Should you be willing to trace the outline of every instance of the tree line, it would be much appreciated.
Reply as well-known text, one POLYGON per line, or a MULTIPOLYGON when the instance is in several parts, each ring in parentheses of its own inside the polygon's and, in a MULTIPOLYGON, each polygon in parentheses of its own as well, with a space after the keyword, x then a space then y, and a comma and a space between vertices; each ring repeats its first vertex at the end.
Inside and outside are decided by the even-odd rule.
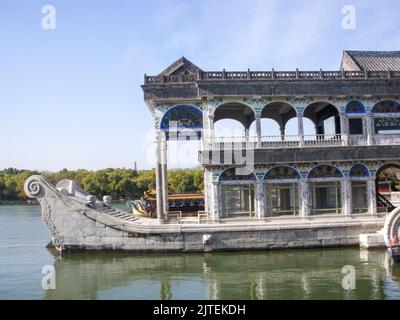
MULTIPOLYGON (((7 201, 12 201, 27 200, 28 198, 24 192, 23 188, 25 180, 30 176, 36 174, 42 175, 50 182, 55 185, 59 181, 63 179, 68 179, 75 180, 77 184, 89 193, 94 195, 100 198, 105 195, 109 195, 114 199, 132 199, 139 198, 146 191, 155 187, 155 170, 136 170, 121 168, 117 169, 109 168, 96 171, 91 171, 83 169, 71 170, 64 169, 56 172, 43 172, 28 170, 23 170, 12 168, 0 170, 0 200, 7 201)), ((203 170, 198 167, 193 169, 173 169, 168 171, 168 184, 169 192, 178 193, 195 192, 204 190, 203 175, 203 170)))

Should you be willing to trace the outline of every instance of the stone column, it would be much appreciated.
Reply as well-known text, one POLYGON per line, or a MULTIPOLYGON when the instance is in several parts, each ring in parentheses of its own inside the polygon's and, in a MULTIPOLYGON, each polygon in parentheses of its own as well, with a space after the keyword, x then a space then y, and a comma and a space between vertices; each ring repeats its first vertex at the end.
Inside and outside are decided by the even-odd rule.
POLYGON ((220 219, 220 215, 221 203, 220 204, 221 198, 221 187, 218 182, 213 181, 211 184, 212 189, 211 194, 212 202, 210 206, 211 211, 208 213, 210 220, 214 221, 218 221, 220 219))
POLYGON ((157 219, 161 222, 164 221, 164 212, 162 188, 162 174, 161 153, 161 141, 160 132, 156 132, 156 161, 155 165, 156 167, 156 204, 157 206, 156 211, 156 215, 157 219))
POLYGON ((166 136, 164 132, 161 132, 161 158, 162 170, 161 174, 162 178, 162 197, 164 213, 165 214, 169 211, 168 190, 168 185, 167 158, 167 141, 166 136))
POLYGON ((369 177, 367 183, 367 193, 368 209, 368 213, 372 215, 377 215, 377 209, 376 196, 377 198, 376 191, 376 184, 375 180, 376 178, 374 175, 373 177, 369 177))
POLYGON ((261 127, 261 120, 260 115, 256 115, 256 127, 257 143, 257 147, 260 148, 261 146, 261 134, 262 136, 261 127))
POLYGON ((301 216, 305 217, 309 215, 309 184, 307 180, 305 179, 301 179, 299 183, 299 190, 300 210, 300 216, 301 216))
POLYGON ((255 194, 256 210, 256 214, 257 218, 261 218, 265 217, 265 191, 264 184, 262 180, 257 180, 256 183, 255 194))
POLYGON ((348 145, 349 127, 348 118, 344 115, 346 114, 340 114, 340 125, 341 133, 342 145, 346 146, 348 145))
POLYGON ((209 132, 208 133, 208 139, 209 139, 208 143, 211 147, 214 143, 214 115, 215 114, 211 113, 208 116, 208 123, 209 121, 208 128, 209 132))
POLYGON ((298 123, 298 134, 300 139, 299 143, 301 147, 302 146, 304 145, 304 126, 303 115, 302 113, 298 113, 297 115, 298 123))
POLYGON ((245 142, 249 142, 250 128, 245 128, 245 142))
POLYGON ((341 181, 341 194, 342 210, 342 214, 343 214, 347 216, 352 214, 352 193, 351 182, 350 178, 346 177, 343 177, 341 181))
POLYGON ((282 122, 281 122, 279 126, 280 126, 281 141, 284 141, 285 139, 285 127, 282 122))
POLYGON ((373 127, 374 121, 374 120, 372 116, 371 115, 367 115, 366 118, 366 123, 367 141, 367 145, 373 145, 374 129, 374 125, 373 127))

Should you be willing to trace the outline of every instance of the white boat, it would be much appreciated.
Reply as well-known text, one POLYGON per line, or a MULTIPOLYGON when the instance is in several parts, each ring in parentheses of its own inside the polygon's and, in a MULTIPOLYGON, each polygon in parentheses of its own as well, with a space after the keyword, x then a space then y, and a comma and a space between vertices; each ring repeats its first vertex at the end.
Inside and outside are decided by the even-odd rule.
POLYGON ((205 220, 195 217, 161 220, 135 216, 112 206, 110 197, 105 197, 100 201, 80 188, 71 180, 62 180, 55 187, 38 174, 27 179, 24 187, 27 195, 38 200, 42 208, 42 217, 52 235, 52 244, 60 251, 71 251, 75 250, 96 251, 109 250, 143 252, 198 252, 248 250, 349 246, 359 245, 359 233, 372 233, 382 228, 385 219, 380 216, 363 218, 351 217, 310 217, 306 219, 303 217, 276 219, 237 218, 214 221, 205 220))

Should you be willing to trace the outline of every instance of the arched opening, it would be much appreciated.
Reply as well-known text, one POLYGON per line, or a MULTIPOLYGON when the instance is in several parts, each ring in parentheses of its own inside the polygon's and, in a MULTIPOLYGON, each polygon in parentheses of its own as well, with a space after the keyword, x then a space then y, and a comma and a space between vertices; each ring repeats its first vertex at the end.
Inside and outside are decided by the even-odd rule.
POLYGON ((160 122, 160 128, 165 134, 165 138, 167 141, 167 152, 168 166, 171 168, 186 168, 199 164, 198 157, 198 152, 201 147, 201 130, 203 127, 203 115, 201 110, 192 105, 176 105, 165 112, 160 122))
POLYGON ((310 183, 311 213, 312 215, 327 214, 337 214, 341 213, 341 184, 340 180, 343 175, 339 169, 332 165, 320 165, 315 167, 310 171, 308 176, 310 183))
POLYGON ((369 177, 369 170, 365 165, 361 164, 355 164, 350 168, 349 175, 351 179, 352 201, 352 213, 364 213, 368 211, 368 191, 367 180, 365 179, 369 177))
POLYGON ((227 169, 221 173, 219 180, 221 187, 221 206, 222 212, 221 216, 226 218, 230 217, 247 216, 251 217, 255 215, 255 188, 256 176, 252 171, 244 167, 240 167, 236 168, 231 168, 227 169))
MULTIPOLYGON (((286 131, 286 127, 289 120, 296 117, 297 114, 295 109, 289 104, 284 102, 272 102, 264 107, 261 113, 261 136, 280 136, 282 140, 286 140, 284 136, 287 136, 286 131), (277 125, 278 125, 277 129, 271 130, 271 120, 274 120, 277 125), (270 121, 262 121, 267 118, 270 121)), ((298 135, 297 124, 296 122, 295 129, 295 135, 298 135)), ((293 132, 293 128, 291 131, 293 132)))
POLYGON ((375 134, 400 134, 400 105, 398 102, 390 100, 384 100, 379 102, 373 107, 371 111, 374 117, 374 130, 375 134), (397 114, 399 115, 392 115, 397 114))
MULTIPOLYGON (((272 119, 263 118, 261 119, 260 120, 260 125, 262 130, 262 135, 270 137, 272 136, 277 137, 280 139, 280 127, 277 121, 276 121, 272 119)), ((250 129, 250 136, 255 136, 257 135, 256 128, 256 121, 255 121, 251 124, 250 129)))
POLYGON ((392 211, 396 207, 400 206, 400 164, 394 163, 389 163, 380 167, 376 172, 376 178, 377 200, 377 205, 378 211, 392 211))
POLYGON ((245 128, 242 123, 237 120, 231 119, 220 119, 214 123, 214 137, 216 138, 231 137, 245 137, 245 128))
POLYGON ((304 133, 305 137, 310 136, 315 136, 316 134, 316 129, 315 125, 313 121, 305 117, 303 117, 303 123, 304 133))
POLYGON ((310 119, 314 123, 315 127, 316 134, 326 139, 330 139, 336 135, 341 133, 339 112, 336 107, 329 103, 325 102, 314 102, 306 107, 304 111, 304 117, 310 119))
POLYGON ((255 116, 253 111, 250 107, 240 103, 231 102, 220 105, 214 112, 214 137, 237 137, 239 136, 244 137, 249 136, 249 131, 251 124, 255 121, 255 116), (228 133, 228 135, 221 136, 221 131, 228 133), (238 129, 240 128, 237 124, 238 121, 242 126, 241 130, 238 129), (232 121, 225 121, 229 119, 232 121), (216 125, 219 121, 218 127, 216 125))
POLYGON ((299 204, 298 181, 300 175, 297 170, 287 166, 278 166, 270 169, 266 174, 264 178, 266 183, 265 185, 266 201, 266 211, 268 216, 294 215, 298 215, 299 211, 299 204))

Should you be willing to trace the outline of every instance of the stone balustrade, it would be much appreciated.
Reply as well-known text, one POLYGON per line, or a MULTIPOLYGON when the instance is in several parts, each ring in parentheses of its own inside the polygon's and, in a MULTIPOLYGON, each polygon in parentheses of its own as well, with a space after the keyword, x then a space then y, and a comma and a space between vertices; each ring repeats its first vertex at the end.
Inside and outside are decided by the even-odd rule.
POLYGON ((202 71, 195 75, 191 74, 162 76, 149 76, 145 75, 144 80, 144 84, 165 83, 171 83, 194 82, 199 80, 212 81, 251 80, 325 80, 352 79, 400 79, 400 71, 333 71, 325 71, 321 70, 317 71, 300 71, 297 69, 294 71, 249 71, 212 71, 202 72, 202 71))

